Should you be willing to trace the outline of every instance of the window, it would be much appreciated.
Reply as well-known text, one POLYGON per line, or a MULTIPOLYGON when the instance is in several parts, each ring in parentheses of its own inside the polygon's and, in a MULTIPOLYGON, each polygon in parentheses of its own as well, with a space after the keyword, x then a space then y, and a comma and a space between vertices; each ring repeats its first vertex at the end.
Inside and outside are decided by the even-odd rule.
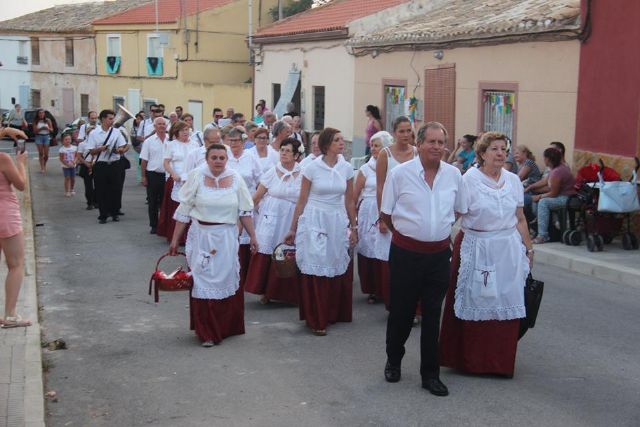
POLYGON ((313 86, 313 130, 320 130, 324 128, 325 114, 325 86, 313 86))
POLYGON ((155 34, 149 34, 147 40, 147 57, 160 58, 162 57, 162 49, 160 46, 160 37, 155 34))
POLYGON ((480 100, 480 130, 485 131, 495 131, 504 133, 513 141, 515 140, 516 130, 517 84, 493 84, 481 83, 480 88, 481 99, 480 100))
POLYGON ((275 108, 280 98, 281 94, 281 85, 273 82, 272 87, 272 104, 275 108))
POLYGON ((27 49, 27 41, 18 41, 18 48, 17 63, 20 64, 28 64, 27 49))
POLYGON ((84 117, 84 116, 88 116, 89 108, 89 95, 87 94, 81 94, 80 97, 81 110, 80 115, 84 117))
POLYGON ((405 114, 406 82, 386 80, 382 82, 384 86, 383 92, 384 96, 384 112, 382 116, 384 127, 385 130, 393 130, 393 122, 396 118, 405 114))
POLYGON ((65 62, 66 66, 74 66, 74 42, 73 38, 65 38, 65 62))
POLYGON ((125 97, 121 96, 113 96, 113 111, 117 112, 119 110, 118 105, 120 105, 124 106, 125 104, 125 97))
POLYGON ((32 64, 35 65, 40 65, 40 55, 39 42, 39 38, 35 37, 31 37, 31 52, 32 64))
POLYGON ((39 90, 32 89, 31 92, 31 103, 30 103, 32 108, 41 108, 41 91, 39 90))
POLYGON ((105 37, 107 37, 107 56, 117 57, 121 56, 121 40, 120 35, 116 34, 109 34, 105 37))

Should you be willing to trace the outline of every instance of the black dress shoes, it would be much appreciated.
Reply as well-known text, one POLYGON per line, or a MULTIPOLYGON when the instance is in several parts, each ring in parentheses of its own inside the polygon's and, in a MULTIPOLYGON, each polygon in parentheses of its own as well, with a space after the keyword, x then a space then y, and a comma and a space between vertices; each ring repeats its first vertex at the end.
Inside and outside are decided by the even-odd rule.
POLYGON ((93 205, 87 205, 86 210, 92 210, 94 209, 93 205))
POLYGON ((399 366, 394 366, 392 365, 387 361, 384 372, 385 378, 387 382, 395 383, 400 381, 401 377, 401 367, 399 366))
POLYGON ((112 217, 113 222, 118 222, 120 221, 118 216, 116 215, 112 217))
POLYGON ((156 227, 151 227, 150 232, 150 234, 157 234, 157 230, 156 227))
POLYGON ((107 222, 108 221, 104 218, 99 218, 99 224, 106 224, 107 222))
POLYGON ((122 211, 118 211, 116 215, 120 216, 124 216, 125 215, 122 211))
POLYGON ((432 394, 436 396, 447 396, 449 393, 447 387, 437 378, 431 378, 422 381, 422 387, 427 390, 432 394))

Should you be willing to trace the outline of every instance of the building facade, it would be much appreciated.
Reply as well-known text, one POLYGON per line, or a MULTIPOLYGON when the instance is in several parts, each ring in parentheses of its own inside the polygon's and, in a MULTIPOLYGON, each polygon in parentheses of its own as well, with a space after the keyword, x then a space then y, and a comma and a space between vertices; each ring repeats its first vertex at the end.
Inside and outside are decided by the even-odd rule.
POLYGON ((29 37, 16 35, 0 32, 0 108, 8 110, 12 109, 15 104, 20 104, 24 108, 30 108, 31 104, 30 96, 31 86, 31 76, 29 72, 30 56, 30 50, 29 37))

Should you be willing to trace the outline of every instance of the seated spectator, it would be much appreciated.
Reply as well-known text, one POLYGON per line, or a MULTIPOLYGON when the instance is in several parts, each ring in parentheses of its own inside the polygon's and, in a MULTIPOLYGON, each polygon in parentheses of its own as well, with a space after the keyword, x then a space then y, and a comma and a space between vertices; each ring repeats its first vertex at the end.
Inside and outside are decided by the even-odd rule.
POLYGON ((514 149, 514 160, 516 161, 518 168, 518 175, 524 186, 538 181, 543 177, 535 161, 535 157, 526 145, 520 145, 514 149))
MULTIPOLYGON (((541 178, 537 181, 532 183, 530 182, 524 189, 524 211, 529 223, 535 222, 535 215, 532 209, 532 195, 537 194, 541 194, 549 191, 548 180, 549 169, 545 168, 541 178)), ((550 143, 550 146, 555 148, 560 151, 562 164, 565 164, 565 147, 563 143, 555 141, 550 143)))
POLYGON ((448 162, 459 168, 463 173, 471 166, 475 159, 475 150, 472 148, 476 140, 476 136, 467 134, 458 140, 456 149, 449 157, 448 162))
POLYGON ((548 179, 549 191, 542 194, 532 196, 532 201, 537 203, 537 213, 538 235, 533 242, 539 244, 549 241, 549 235, 548 230, 549 226, 550 210, 559 209, 565 207, 568 197, 575 194, 575 179, 572 174, 570 169, 566 164, 562 162, 562 155, 560 151, 555 148, 547 148, 543 153, 545 165, 550 168, 548 179))

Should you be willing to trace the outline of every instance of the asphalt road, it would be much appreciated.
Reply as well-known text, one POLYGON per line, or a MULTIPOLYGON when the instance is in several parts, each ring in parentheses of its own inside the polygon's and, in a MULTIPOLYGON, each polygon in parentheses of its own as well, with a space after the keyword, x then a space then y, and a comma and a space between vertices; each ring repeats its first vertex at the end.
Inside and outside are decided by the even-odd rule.
POLYGON ((148 279, 160 254, 169 246, 163 239, 148 234, 144 189, 136 183, 132 171, 128 172, 121 223, 97 224, 97 211, 85 211, 80 181, 75 198, 63 198, 62 173, 54 161, 46 177, 37 173, 37 160, 32 161, 32 188, 38 262, 38 274, 45 340, 65 339, 68 350, 43 351, 47 366, 46 390, 56 390, 59 401, 47 403, 48 423, 52 426, 365 426, 485 426, 640 426, 640 328, 639 324, 640 290, 597 280, 536 264, 535 275, 547 283, 537 326, 519 344, 515 378, 475 377, 444 370, 441 376, 452 394, 438 399, 420 388, 417 329, 412 333, 403 365, 403 381, 389 385, 383 378, 386 314, 382 305, 369 306, 354 284, 354 322, 330 327, 328 337, 313 337, 298 319, 297 308, 274 304, 262 307, 255 296, 246 294, 246 335, 229 338, 214 348, 204 350, 188 327, 187 294, 163 294, 157 306, 147 292, 148 279))

